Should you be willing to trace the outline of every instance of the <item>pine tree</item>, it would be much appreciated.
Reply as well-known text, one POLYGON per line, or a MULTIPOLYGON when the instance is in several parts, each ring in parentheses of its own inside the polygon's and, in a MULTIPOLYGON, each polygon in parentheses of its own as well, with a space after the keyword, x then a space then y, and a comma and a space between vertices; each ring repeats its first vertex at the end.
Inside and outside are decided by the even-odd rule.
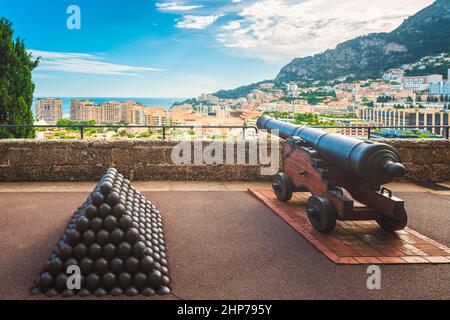
MULTIPOLYGON (((31 109, 33 99, 34 85, 32 81, 32 70, 36 68, 39 62, 39 59, 33 61, 30 55, 26 50, 24 43, 20 38, 13 40, 13 31, 11 22, 4 18, 0 18, 0 124, 33 124, 33 115, 31 109)), ((30 128, 16 128, 12 129, 0 128, 0 138, 34 138, 35 134, 34 129, 30 128)))

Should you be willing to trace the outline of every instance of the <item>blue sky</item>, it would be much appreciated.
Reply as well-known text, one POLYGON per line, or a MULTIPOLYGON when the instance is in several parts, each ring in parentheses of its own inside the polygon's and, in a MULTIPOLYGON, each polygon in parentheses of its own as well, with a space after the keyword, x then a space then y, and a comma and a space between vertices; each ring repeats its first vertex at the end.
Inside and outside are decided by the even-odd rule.
POLYGON ((0 0, 0 15, 12 20, 17 36, 22 37, 33 54, 42 57, 42 62, 33 75, 38 96, 184 97, 196 96, 202 93, 231 88, 275 77, 281 67, 294 58, 314 54, 335 46, 340 42, 371 32, 390 31, 399 25, 405 18, 432 3, 432 0, 345 0, 162 0, 158 1, 140 0, 0 0), (81 30, 69 30, 66 25, 67 7, 77 5, 81 11, 81 30))

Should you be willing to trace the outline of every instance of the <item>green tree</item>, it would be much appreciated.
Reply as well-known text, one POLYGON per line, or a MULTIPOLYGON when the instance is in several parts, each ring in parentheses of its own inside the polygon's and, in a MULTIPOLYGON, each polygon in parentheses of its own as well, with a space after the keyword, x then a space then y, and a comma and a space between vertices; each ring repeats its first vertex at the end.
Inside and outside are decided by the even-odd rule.
MULTIPOLYGON (((13 40, 13 31, 11 22, 4 18, 0 18, 0 124, 14 124, 18 125, 33 124, 33 115, 31 110, 31 106, 33 101, 34 84, 32 81, 32 70, 37 67, 40 59, 32 60, 31 56, 27 51, 23 41, 19 38, 13 40)), ((0 128, 0 138, 34 138, 36 132, 31 128, 0 128)))

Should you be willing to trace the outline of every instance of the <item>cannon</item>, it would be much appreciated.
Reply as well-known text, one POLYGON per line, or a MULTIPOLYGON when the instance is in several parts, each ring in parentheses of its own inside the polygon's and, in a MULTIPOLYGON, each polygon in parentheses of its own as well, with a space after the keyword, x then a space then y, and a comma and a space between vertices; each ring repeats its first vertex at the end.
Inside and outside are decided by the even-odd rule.
POLYGON ((278 173, 273 179, 272 186, 277 199, 283 202, 291 200, 293 192, 307 192, 311 194, 307 201, 306 210, 309 221, 316 230, 323 233, 331 232, 335 228, 337 220, 344 221, 354 221, 375 220, 381 228, 389 232, 394 232, 405 228, 408 220, 403 200, 395 197, 392 191, 382 185, 406 175, 406 168, 401 164, 399 154, 391 145, 369 141, 365 141, 304 126, 298 126, 274 119, 265 115, 258 119, 257 126, 283 139, 283 172, 278 173))

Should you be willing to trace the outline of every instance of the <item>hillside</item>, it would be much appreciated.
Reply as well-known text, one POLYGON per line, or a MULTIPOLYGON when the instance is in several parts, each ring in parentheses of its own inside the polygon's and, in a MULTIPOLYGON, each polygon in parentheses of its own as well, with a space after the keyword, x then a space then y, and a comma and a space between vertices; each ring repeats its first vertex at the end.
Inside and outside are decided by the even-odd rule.
POLYGON ((297 58, 282 68, 275 81, 281 82, 310 79, 317 80, 331 80, 350 75, 356 79, 365 79, 379 76, 383 71, 416 61, 425 56, 450 51, 450 0, 437 0, 431 5, 405 20, 401 26, 389 33, 375 33, 353 39, 338 45, 335 49, 331 49, 316 55, 304 58, 297 58))

